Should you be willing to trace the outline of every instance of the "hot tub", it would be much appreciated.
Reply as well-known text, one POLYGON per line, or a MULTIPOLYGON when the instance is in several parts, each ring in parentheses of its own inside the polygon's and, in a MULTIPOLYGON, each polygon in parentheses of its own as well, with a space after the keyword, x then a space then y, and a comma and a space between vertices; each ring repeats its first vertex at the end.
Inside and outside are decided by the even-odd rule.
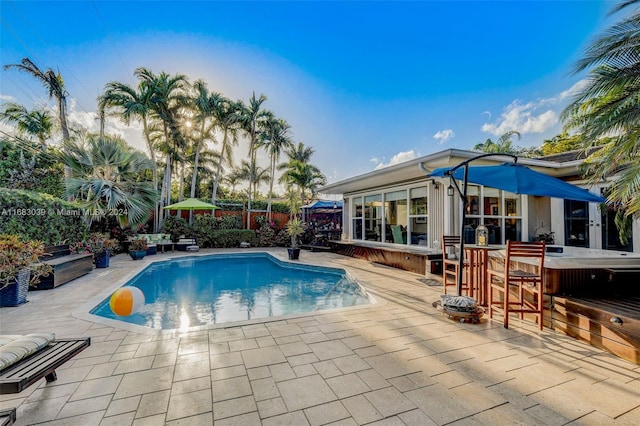
MULTIPOLYGON (((615 282, 613 270, 618 269, 640 269, 640 253, 635 253, 565 246, 549 246, 545 258, 544 264, 545 276, 544 293, 551 295, 573 295, 618 293, 624 290, 616 287, 628 284, 624 282, 615 282)), ((518 260, 518 267, 524 270, 531 269, 534 262, 527 259, 518 260)), ((488 253, 490 257, 505 257, 505 249, 488 253)))

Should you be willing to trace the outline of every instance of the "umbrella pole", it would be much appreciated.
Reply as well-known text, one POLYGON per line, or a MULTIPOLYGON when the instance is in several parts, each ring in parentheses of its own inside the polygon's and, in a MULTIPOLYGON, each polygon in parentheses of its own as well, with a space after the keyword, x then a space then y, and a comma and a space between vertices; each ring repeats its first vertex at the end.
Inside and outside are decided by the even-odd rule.
POLYGON ((468 162, 464 164, 464 168, 463 191, 461 195, 462 201, 461 229, 460 236, 459 262, 457 278, 457 295, 460 296, 462 295, 462 285, 464 262, 464 249, 465 237, 464 233, 465 229, 465 225, 466 213, 468 201, 467 197, 468 177, 468 166, 469 168, 468 162))

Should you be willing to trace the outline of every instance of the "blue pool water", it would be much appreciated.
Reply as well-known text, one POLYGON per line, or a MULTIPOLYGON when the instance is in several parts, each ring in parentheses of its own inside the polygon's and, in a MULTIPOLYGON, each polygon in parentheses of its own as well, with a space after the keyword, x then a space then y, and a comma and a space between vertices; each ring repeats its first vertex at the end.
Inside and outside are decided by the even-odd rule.
POLYGON ((267 317, 366 304, 371 302, 360 286, 348 278, 343 270, 338 269, 292 264, 280 261, 265 253, 253 253, 188 257, 151 264, 126 284, 138 287, 145 294, 145 304, 138 313, 125 317, 117 316, 110 310, 108 297, 93 309, 91 314, 158 329, 174 329, 263 318, 267 317))

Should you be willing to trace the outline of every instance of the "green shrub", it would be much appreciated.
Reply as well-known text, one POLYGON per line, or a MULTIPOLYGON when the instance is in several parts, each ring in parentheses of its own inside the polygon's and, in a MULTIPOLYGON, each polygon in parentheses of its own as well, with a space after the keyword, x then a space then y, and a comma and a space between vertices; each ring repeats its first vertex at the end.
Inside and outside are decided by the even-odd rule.
POLYGON ((26 141, 19 144, 3 141, 0 151, 0 187, 41 192, 50 194, 57 197, 62 197, 64 193, 63 167, 60 162, 55 161, 55 149, 49 147, 44 153, 38 144, 26 141))
POLYGON ((209 214, 205 214, 203 215, 195 215, 191 226, 193 235, 197 240, 199 246, 204 248, 213 247, 211 240, 214 231, 219 230, 219 219, 209 214))
POLYGON ((82 241, 86 235, 87 229, 83 211, 77 204, 68 202, 47 194, 28 191, 0 188, 0 233, 17 235, 25 239, 42 241, 46 245, 55 245, 69 242, 82 241))
POLYGON ((176 240, 182 235, 190 236, 192 230, 189 224, 182 218, 178 216, 173 216, 169 215, 164 218, 162 225, 161 232, 171 235, 172 240, 176 240))
POLYGON ((219 229, 225 229, 229 230, 234 229, 242 229, 243 227, 242 218, 242 214, 227 214, 219 217, 219 229))
POLYGON ((211 247, 218 248, 232 248, 239 247, 241 242, 248 242, 253 246, 258 246, 258 239, 255 232, 251 230, 232 229, 230 230, 221 230, 213 231, 210 236, 211 247))

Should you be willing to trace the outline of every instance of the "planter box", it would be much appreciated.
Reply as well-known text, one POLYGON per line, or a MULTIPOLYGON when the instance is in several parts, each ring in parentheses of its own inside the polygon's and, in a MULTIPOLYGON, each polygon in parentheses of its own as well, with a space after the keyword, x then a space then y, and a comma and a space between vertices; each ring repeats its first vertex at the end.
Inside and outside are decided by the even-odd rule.
POLYGON ((31 288, 37 290, 45 290, 57 287, 92 271, 94 264, 94 256, 90 253, 85 254, 73 254, 49 260, 43 262, 50 265, 54 268, 48 276, 42 277, 39 283, 31 288))
POLYGON ((16 278, 16 283, 8 286, 1 290, 0 291, 0 306, 5 307, 11 307, 20 305, 27 302, 27 297, 29 285, 30 271, 27 269, 19 272, 16 278))

